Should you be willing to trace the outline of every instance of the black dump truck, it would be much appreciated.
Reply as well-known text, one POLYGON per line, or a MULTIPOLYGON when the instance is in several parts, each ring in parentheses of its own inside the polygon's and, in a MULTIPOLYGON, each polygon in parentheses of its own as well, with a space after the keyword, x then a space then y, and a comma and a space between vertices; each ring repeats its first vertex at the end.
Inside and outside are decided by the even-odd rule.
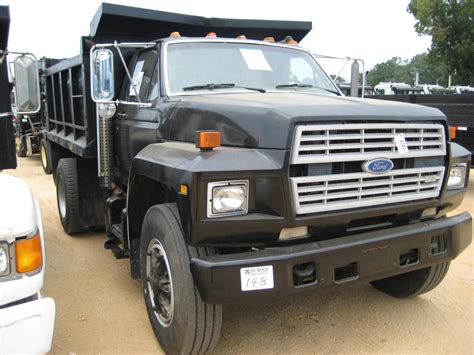
POLYGON ((405 298, 428 292, 438 285, 446 275, 451 261, 471 243, 471 217, 467 212, 447 218, 447 214, 461 204, 467 187, 471 153, 450 141, 446 117, 437 109, 400 103, 344 97, 311 55, 297 44, 310 30, 312 23, 205 18, 106 4, 102 4, 91 24, 91 35, 81 38, 81 54, 43 69, 46 84, 45 135, 48 163, 56 184, 59 215, 65 231, 72 236, 92 228, 106 228, 108 239, 105 245, 119 258, 130 258, 131 277, 141 278, 145 302, 152 328, 166 353, 198 354, 210 351, 218 342, 224 304, 267 302, 316 291, 331 286, 366 283, 394 297, 405 298))
POLYGON ((15 153, 14 128, 13 127, 14 114, 12 112, 10 97, 10 87, 8 77, 8 71, 7 52, 9 32, 10 22, 10 15, 9 8, 5 6, 0 6, 0 171, 3 169, 14 169, 17 165, 15 153))

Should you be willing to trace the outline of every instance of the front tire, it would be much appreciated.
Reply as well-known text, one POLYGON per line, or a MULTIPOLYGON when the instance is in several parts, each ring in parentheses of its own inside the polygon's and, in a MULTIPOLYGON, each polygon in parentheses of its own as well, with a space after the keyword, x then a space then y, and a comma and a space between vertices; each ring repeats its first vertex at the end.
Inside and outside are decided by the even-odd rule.
POLYGON ((80 200, 78 184, 77 165, 77 160, 74 158, 66 158, 59 161, 56 173, 56 185, 58 210, 62 226, 65 232, 71 235, 79 233, 85 230, 84 226, 82 224, 80 210, 80 200))
POLYGON ((429 292, 440 284, 446 275, 450 266, 450 262, 444 262, 430 267, 413 271, 387 278, 371 282, 372 286, 381 291, 395 298, 407 298, 414 297, 429 292))
POLYGON ((222 306, 209 304, 203 302, 194 283, 190 268, 190 259, 194 256, 201 256, 213 254, 213 250, 209 248, 186 246, 178 212, 175 204, 164 204, 151 207, 146 214, 143 225, 140 244, 140 261, 142 284, 147 311, 154 332, 164 351, 170 354, 204 354, 212 350, 218 342, 222 321, 222 306))

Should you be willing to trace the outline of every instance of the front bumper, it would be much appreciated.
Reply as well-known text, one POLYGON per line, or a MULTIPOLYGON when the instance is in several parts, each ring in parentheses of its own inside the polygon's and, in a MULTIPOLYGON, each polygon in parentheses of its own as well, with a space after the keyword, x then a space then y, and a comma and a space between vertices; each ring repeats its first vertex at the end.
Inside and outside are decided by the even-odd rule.
POLYGON ((37 300, 24 303, 0 309, 0 354, 19 353, 47 353, 51 347, 54 326, 55 314, 55 301, 51 298, 42 298, 37 300))
POLYGON ((320 289, 333 285, 372 281, 430 266, 454 259, 472 242, 472 218, 468 212, 453 217, 332 239, 318 242, 286 247, 273 248, 252 252, 195 258, 191 259, 191 267, 196 285, 203 300, 208 303, 230 304, 235 303, 248 303, 278 299, 308 291, 320 289), (251 291, 241 291, 240 269, 257 266, 272 266, 274 282, 271 289, 251 291), (309 263, 315 265, 315 274, 314 281, 303 285, 295 284, 295 268, 309 263), (441 243, 441 249, 433 247, 441 243), (402 259, 404 265, 400 265, 402 259))

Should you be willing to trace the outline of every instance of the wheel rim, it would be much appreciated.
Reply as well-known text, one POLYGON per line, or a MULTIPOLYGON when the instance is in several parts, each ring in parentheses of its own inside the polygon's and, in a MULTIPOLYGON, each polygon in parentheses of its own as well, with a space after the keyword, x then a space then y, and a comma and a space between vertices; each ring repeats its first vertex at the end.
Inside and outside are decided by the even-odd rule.
POLYGON ((60 214, 63 219, 66 217, 66 203, 65 190, 64 183, 58 174, 58 179, 57 183, 58 189, 57 195, 58 193, 58 205, 60 214))
POLYGON ((47 161, 46 152, 45 148, 43 144, 41 144, 40 152, 42 164, 44 169, 45 168, 47 167, 47 161))
POLYGON ((173 284, 168 259, 165 251, 161 243, 156 239, 152 239, 148 245, 146 263, 146 294, 150 301, 156 318, 163 327, 168 327, 172 322, 174 310, 174 303, 173 284))

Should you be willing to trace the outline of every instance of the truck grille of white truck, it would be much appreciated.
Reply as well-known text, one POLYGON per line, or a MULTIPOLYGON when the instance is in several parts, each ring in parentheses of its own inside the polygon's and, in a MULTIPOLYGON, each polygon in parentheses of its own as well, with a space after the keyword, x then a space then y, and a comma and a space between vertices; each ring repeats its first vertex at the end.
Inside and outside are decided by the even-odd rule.
POLYGON ((444 160, 446 153, 446 144, 444 127, 440 124, 372 124, 342 124, 302 125, 296 127, 290 164, 291 168, 300 167, 298 175, 290 174, 290 180, 294 209, 297 215, 380 205, 439 197, 445 173, 444 160), (381 175, 363 171, 361 166, 367 161, 381 158, 393 160, 394 169, 381 175), (400 155, 395 142, 395 136, 402 132, 408 147, 408 152, 400 155))

